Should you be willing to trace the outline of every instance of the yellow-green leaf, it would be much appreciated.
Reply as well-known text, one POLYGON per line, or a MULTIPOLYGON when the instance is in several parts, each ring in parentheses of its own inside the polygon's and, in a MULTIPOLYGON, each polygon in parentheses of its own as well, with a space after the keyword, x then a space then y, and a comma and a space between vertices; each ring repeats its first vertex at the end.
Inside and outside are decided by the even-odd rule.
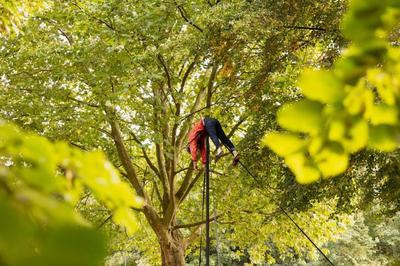
POLYGON ((341 101, 345 97, 345 92, 342 85, 338 79, 330 72, 323 70, 307 70, 302 73, 300 78, 299 85, 301 89, 303 95, 312 100, 315 100, 324 103, 333 103, 341 101))
POLYGON ((371 109, 370 116, 371 124, 374 125, 384 124, 391 125, 396 125, 398 122, 398 110, 396 106, 390 106, 382 104, 378 105, 376 105, 371 109))
POLYGON ((395 88, 394 90, 391 78, 391 77, 380 69, 372 69, 367 72, 367 76, 368 80, 371 84, 375 86, 382 101, 388 105, 395 105, 396 103, 395 88))
POLYGON ((368 145, 371 148, 387 152, 395 150, 398 146, 398 142, 397 141, 398 137, 398 133, 394 127, 387 125, 379 125, 377 126, 371 126, 370 129, 370 135, 368 145))
POLYGON ((353 125, 350 129, 347 135, 347 137, 342 143, 345 149, 346 150, 351 153, 357 152, 366 146, 368 141, 368 130, 369 132, 368 123, 363 119, 356 119, 353 121, 353 125))
POLYGON ((324 120, 322 115, 323 105, 317 102, 312 101, 308 100, 302 100, 297 102, 290 104, 285 105, 278 111, 277 118, 278 123, 283 127, 291 131, 309 133, 313 135, 317 134, 321 129, 323 125, 324 120))
POLYGON ((343 103, 346 108, 347 111, 352 115, 362 114, 366 113, 366 117, 368 114, 373 105, 373 102, 374 96, 371 90, 367 89, 365 86, 365 82, 359 82, 359 84, 355 87, 350 87, 350 86, 346 88, 349 92, 343 103))
POLYGON ((280 156, 286 156, 299 151, 305 147, 307 143, 307 141, 294 134, 290 133, 271 132, 266 134, 262 140, 262 145, 267 146, 280 156))
POLYGON ((333 141, 338 141, 342 140, 346 132, 346 127, 344 121, 340 119, 335 119, 330 123, 329 128, 328 138, 333 141))
POLYGON ((329 177, 337 175, 343 173, 347 169, 348 165, 348 159, 349 161, 348 155, 340 146, 336 145, 331 145, 324 148, 320 153, 315 156, 315 159, 319 169, 324 177, 329 177))
POLYGON ((132 211, 128 209, 124 208, 125 209, 120 208, 114 212, 113 219, 115 223, 125 227, 127 231, 128 235, 132 235, 137 229, 137 225, 136 218, 132 211))
POLYGON ((296 153, 285 158, 285 161, 289 168, 292 170, 296 177, 296 180, 301 184, 308 184, 312 183, 316 181, 320 178, 320 174, 317 168, 313 166, 309 160, 307 159, 303 153, 296 153))

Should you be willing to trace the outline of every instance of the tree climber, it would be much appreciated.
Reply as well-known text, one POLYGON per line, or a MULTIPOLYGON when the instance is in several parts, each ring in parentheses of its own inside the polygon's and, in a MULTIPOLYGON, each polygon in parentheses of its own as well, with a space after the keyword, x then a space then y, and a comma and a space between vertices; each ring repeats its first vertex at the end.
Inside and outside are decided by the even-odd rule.
POLYGON ((230 140, 226 135, 222 128, 220 123, 217 119, 213 118, 201 118, 193 127, 189 133, 189 143, 187 147, 187 152, 191 153, 193 165, 194 169, 198 170, 197 165, 197 153, 200 152, 202 160, 203 168, 206 163, 206 154, 205 141, 207 134, 209 135, 216 147, 216 153, 215 160, 218 161, 221 157, 223 155, 223 151, 221 146, 221 142, 231 151, 234 157, 232 164, 236 166, 240 158, 239 154, 236 150, 233 144, 230 140))

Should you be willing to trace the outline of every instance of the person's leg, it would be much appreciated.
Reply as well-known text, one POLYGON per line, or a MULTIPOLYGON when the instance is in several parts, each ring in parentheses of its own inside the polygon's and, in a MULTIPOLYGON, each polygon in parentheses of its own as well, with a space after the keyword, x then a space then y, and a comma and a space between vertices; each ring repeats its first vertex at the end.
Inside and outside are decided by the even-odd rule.
POLYGON ((226 146, 230 151, 234 151, 235 149, 234 145, 233 144, 230 140, 226 135, 222 128, 222 127, 219 121, 217 119, 216 122, 216 129, 217 135, 221 142, 226 145, 226 146))
POLYGON ((221 146, 221 144, 218 137, 216 125, 217 124, 217 120, 216 119, 208 118, 204 118, 204 122, 205 126, 207 132, 217 149, 221 146))
POLYGON ((239 154, 235 149, 234 145, 226 135, 221 126, 218 120, 217 119, 216 131, 217 129, 217 134, 222 143, 228 148, 233 155, 234 156, 233 163, 232 161, 233 166, 236 166, 240 159, 240 155, 239 154))

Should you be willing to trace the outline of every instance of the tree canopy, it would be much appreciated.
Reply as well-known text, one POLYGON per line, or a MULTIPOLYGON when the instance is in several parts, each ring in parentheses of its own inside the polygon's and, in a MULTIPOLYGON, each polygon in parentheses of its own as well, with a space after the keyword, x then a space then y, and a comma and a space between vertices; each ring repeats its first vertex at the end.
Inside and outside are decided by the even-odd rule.
POLYGON ((59 1, 20 1, 0 1, 2 13, 0 20, 0 118, 7 122, 0 126, 0 178, 2 198, 0 211, 18 224, 14 231, 9 223, 2 228, 10 234, 0 238, 0 262, 19 264, 34 257, 38 265, 52 265, 65 247, 65 264, 122 265, 128 260, 133 263, 173 265, 197 264, 200 250, 199 242, 204 224, 202 213, 202 170, 196 172, 186 151, 188 131, 201 116, 217 117, 241 154, 241 161, 258 179, 252 179, 242 167, 232 168, 229 153, 211 167, 212 202, 219 231, 213 233, 212 261, 223 265, 321 263, 323 258, 278 207, 284 208, 336 264, 388 263, 396 261, 396 252, 389 249, 399 243, 398 230, 400 184, 398 170, 398 80, 399 6, 397 1, 337 1, 246 0, 136 1, 99 0, 59 1), (27 247, 23 257, 5 248, 11 240, 7 236, 30 242, 44 252, 34 255, 32 247, 27 247), (82 249, 93 242, 93 256, 87 255, 82 249), (345 247, 354 245, 353 256, 343 255, 345 247), (29 206, 19 202, 20 195, 32 202, 29 206), (33 217, 27 223, 23 218, 27 213, 33 217), (381 230, 387 220, 391 226, 381 230), (66 247, 60 244, 64 239, 70 246, 66 247))

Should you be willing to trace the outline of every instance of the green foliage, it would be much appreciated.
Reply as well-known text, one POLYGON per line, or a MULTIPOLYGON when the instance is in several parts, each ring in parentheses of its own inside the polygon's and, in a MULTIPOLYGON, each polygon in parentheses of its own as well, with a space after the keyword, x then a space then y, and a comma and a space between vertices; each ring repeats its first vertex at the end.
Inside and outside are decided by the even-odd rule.
POLYGON ((114 213, 116 223, 126 228, 128 232, 133 232, 137 227, 136 219, 132 212, 131 207, 140 208, 141 201, 127 184, 121 181, 116 171, 100 152, 83 152, 76 148, 72 148, 62 141, 53 143, 42 137, 32 134, 23 133, 13 126, 2 122, 0 126, 0 212, 2 217, 8 217, 0 221, 0 261, 5 264, 20 265, 100 265, 105 254, 105 245, 103 236, 97 231, 78 213, 73 208, 85 190, 89 190, 100 201, 114 213))
MULTIPOLYGON (((400 239, 400 233, 399 229, 400 215, 398 213, 391 217, 381 216, 383 215, 378 213, 381 206, 376 205, 374 209, 363 213, 357 212, 348 217, 348 223, 343 234, 338 235, 338 241, 335 243, 330 243, 329 248, 331 252, 331 257, 336 265, 397 265, 400 239)), ((316 266, 323 261, 320 259, 316 266)))
MULTIPOLYGON (((366 147, 382 151, 392 151, 398 147, 400 130, 398 118, 399 113, 398 104, 399 99, 400 49, 390 45, 386 39, 393 26, 400 21, 400 11, 394 2, 372 0, 368 1, 355 0, 350 2, 349 11, 343 22, 343 33, 353 42, 336 63, 332 70, 307 70, 301 75, 299 84, 302 93, 306 99, 290 104, 285 104, 278 113, 277 118, 279 125, 288 130, 296 132, 305 133, 307 137, 302 137, 307 144, 292 149, 297 152, 285 154, 278 151, 279 155, 284 156, 286 163, 296 176, 298 182, 304 184, 314 182, 321 177, 330 177, 341 174, 347 169, 350 154, 357 152, 366 147)), ((277 136, 283 133, 268 133, 262 142, 276 152, 276 147, 284 146, 284 139, 279 140, 277 136)))
POLYGON ((6 33, 6 34, 17 33, 21 24, 26 18, 30 14, 48 5, 48 1, 44 0, 0 0, 0 36, 6 33))

